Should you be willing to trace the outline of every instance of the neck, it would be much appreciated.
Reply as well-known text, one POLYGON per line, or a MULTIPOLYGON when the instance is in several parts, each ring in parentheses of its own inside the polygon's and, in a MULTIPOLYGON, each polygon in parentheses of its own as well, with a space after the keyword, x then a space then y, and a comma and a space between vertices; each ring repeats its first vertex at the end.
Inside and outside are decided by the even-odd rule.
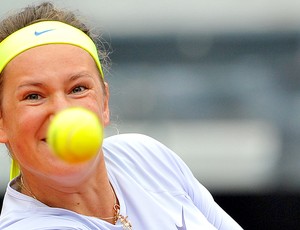
POLYGON ((36 199, 49 206, 52 207, 67 209, 83 215, 98 217, 99 218, 109 222, 115 224, 116 220, 118 200, 114 191, 114 190, 109 181, 106 170, 97 169, 99 171, 93 173, 93 175, 78 185, 68 188, 63 187, 50 180, 37 178, 30 174, 23 173, 19 181, 21 192, 36 199))

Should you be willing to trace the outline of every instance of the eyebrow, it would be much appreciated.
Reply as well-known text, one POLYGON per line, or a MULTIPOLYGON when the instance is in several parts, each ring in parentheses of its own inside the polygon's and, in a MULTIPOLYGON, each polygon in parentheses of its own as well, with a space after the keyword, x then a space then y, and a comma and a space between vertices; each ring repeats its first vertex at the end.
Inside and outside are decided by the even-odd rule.
MULTIPOLYGON (((25 80, 22 84, 17 87, 17 89, 18 89, 30 86, 40 87, 44 85, 42 82, 34 80, 25 80)), ((81 72, 71 76, 71 77, 66 80, 67 81, 71 81, 71 82, 76 80, 82 77, 87 77, 91 78, 93 77, 89 74, 85 72, 81 72)))
POLYGON ((44 85, 40 82, 34 81, 28 80, 30 81, 26 81, 17 87, 17 89, 19 89, 30 86, 34 86, 38 87, 44 85))
POLYGON ((92 76, 86 72, 81 72, 79 73, 78 73, 74 75, 73 75, 66 81, 74 81, 82 77, 87 77, 92 78, 92 76))

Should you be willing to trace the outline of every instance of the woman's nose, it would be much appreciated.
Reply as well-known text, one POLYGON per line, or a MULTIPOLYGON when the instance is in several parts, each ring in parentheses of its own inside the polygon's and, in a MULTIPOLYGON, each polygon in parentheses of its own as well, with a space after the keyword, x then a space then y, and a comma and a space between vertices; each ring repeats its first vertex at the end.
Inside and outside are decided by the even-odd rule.
POLYGON ((72 106, 72 102, 71 102, 70 98, 67 97, 67 95, 61 93, 61 94, 54 95, 51 101, 51 105, 53 113, 54 114, 55 114, 60 111, 72 106))

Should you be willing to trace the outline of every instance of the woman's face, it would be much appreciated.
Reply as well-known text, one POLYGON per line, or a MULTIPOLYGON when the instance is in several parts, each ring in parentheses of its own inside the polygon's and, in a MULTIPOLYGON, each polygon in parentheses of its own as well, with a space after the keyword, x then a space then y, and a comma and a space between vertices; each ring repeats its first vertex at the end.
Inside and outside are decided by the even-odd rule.
MULTIPOLYGON (((83 106, 93 111, 98 115, 104 126, 109 123, 109 116, 108 99, 109 95, 107 85, 103 86, 99 77, 99 72, 93 59, 86 51, 76 46, 60 44, 46 45, 30 49, 22 53, 13 59, 6 67, 3 74, 4 80, 2 95, 0 126, 0 141, 6 144, 13 156, 19 163, 22 170, 48 175, 61 176, 65 174, 71 174, 75 172, 77 168, 64 163, 53 155, 46 141, 46 134, 50 119, 59 111, 68 107, 75 106, 83 106)), ((84 167, 89 167, 87 162, 84 167)))

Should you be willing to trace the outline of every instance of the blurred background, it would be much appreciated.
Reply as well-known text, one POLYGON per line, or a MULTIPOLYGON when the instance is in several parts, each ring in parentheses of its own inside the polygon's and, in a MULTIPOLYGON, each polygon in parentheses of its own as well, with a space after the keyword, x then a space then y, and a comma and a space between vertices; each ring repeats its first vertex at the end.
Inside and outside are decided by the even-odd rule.
MULTIPOLYGON (((65 0, 53 2, 60 6, 76 10, 87 18, 92 25, 100 29, 111 51, 112 68, 105 76, 110 85, 111 95, 111 112, 112 124, 106 129, 106 136, 129 132, 136 132, 149 135, 162 142, 181 156, 191 169, 199 181, 209 189, 218 203, 246 229, 299 229, 300 223, 300 29, 300 0, 254 0, 245 2, 236 0, 188 0, 184 1, 166 0, 141 1, 135 0, 120 1, 88 0, 65 0)), ((0 156, 0 192, 3 196, 9 177, 9 159, 6 149, 2 145, 0 156)), ((19 0, 1 1, 0 15, 3 19, 9 12, 40 1, 19 0)))

